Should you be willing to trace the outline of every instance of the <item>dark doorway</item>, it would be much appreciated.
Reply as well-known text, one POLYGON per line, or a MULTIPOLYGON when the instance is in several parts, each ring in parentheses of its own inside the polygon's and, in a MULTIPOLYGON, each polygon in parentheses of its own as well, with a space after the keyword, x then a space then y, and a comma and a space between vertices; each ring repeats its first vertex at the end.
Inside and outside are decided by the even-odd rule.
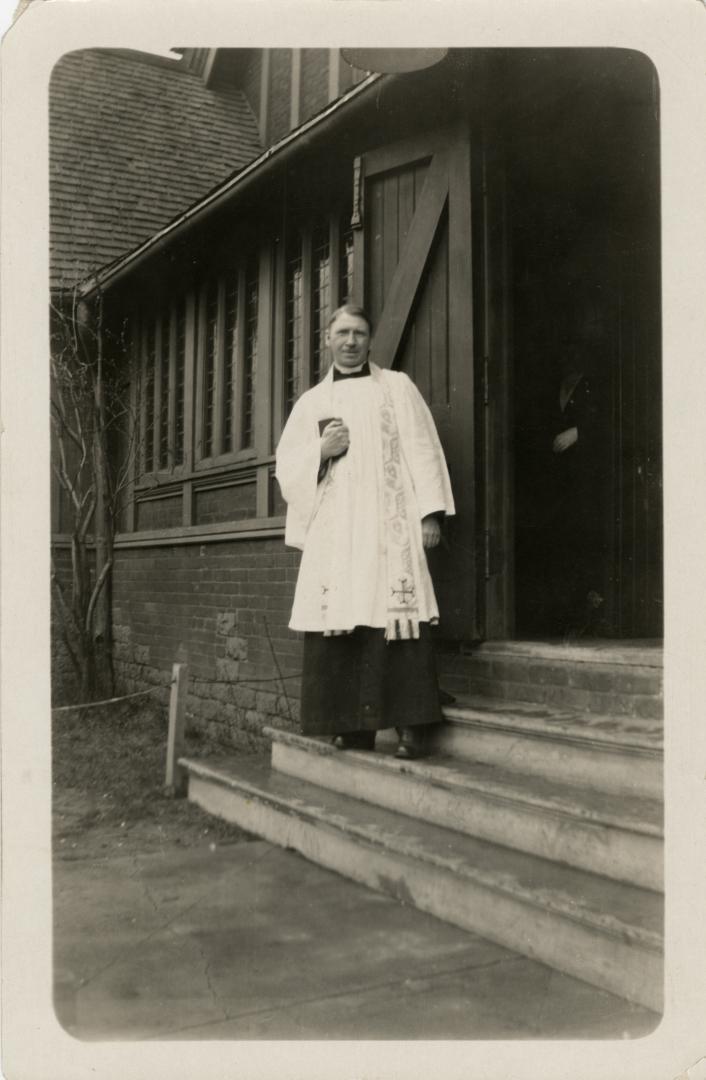
MULTIPOLYGON (((506 96, 497 119, 503 134, 502 175, 508 191, 505 209, 506 302, 511 331, 503 393, 507 393, 505 451, 511 462, 506 486, 512 510, 500 524, 506 556, 497 570, 511 579, 509 615, 492 636, 563 638, 661 636, 661 422, 658 91, 653 67, 642 54, 618 50, 548 50, 505 56, 502 78, 523 95, 506 96)), ((493 625, 492 591, 488 588, 488 623, 493 625)))
POLYGON ((617 450, 612 417, 615 409, 615 348, 608 257, 602 219, 544 214, 538 202, 532 203, 532 217, 517 228, 515 314, 516 343, 514 373, 515 602, 516 631, 519 636, 613 636, 617 633, 614 608, 616 499, 611 468, 617 450), (580 266, 571 266, 570 256, 583 240, 580 266))

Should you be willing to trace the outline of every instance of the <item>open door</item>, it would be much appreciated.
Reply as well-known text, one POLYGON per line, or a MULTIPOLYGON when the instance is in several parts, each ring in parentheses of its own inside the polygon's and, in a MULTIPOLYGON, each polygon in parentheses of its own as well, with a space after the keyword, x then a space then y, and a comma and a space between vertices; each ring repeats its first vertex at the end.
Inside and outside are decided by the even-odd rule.
POLYGON ((371 151, 359 159, 358 208, 361 227, 357 233, 355 294, 364 298, 374 325, 372 358, 381 366, 402 369, 413 379, 432 411, 447 458, 458 515, 445 525, 443 543, 429 558, 440 608, 443 637, 464 640, 477 639, 476 582, 473 320, 472 299, 471 175, 469 137, 465 129, 423 135, 371 151))
POLYGON ((486 108, 478 124, 473 164, 476 351, 478 356, 477 461, 480 517, 478 615, 483 638, 640 639, 661 636, 661 406, 658 93, 648 58, 629 52, 550 50, 503 58, 504 67, 489 73, 484 100, 499 100, 503 85, 523 85, 524 98, 512 98, 496 115, 486 108))

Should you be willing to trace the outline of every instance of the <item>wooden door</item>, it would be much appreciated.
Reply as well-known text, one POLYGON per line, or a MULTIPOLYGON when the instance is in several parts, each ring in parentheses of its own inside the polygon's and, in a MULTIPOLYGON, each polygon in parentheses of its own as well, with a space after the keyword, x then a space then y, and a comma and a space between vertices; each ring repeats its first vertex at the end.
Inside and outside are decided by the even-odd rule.
POLYGON ((479 636, 476 609, 474 391, 470 145, 467 131, 460 129, 416 137, 365 154, 359 162, 358 193, 361 223, 356 252, 356 296, 363 296, 374 323, 372 358, 381 366, 402 369, 413 379, 431 409, 447 457, 458 515, 446 523, 442 545, 429 556, 441 614, 443 637, 471 641, 479 636))
POLYGON ((474 188, 478 193, 474 218, 474 249, 477 254, 474 282, 476 335, 478 344, 478 474, 481 478, 481 498, 478 515, 480 543, 478 602, 478 619, 484 639, 513 638, 515 629, 514 521, 515 484, 514 479, 512 328, 512 310, 510 300, 511 260, 505 163, 502 142, 496 130, 489 139, 483 129, 474 163, 474 188))

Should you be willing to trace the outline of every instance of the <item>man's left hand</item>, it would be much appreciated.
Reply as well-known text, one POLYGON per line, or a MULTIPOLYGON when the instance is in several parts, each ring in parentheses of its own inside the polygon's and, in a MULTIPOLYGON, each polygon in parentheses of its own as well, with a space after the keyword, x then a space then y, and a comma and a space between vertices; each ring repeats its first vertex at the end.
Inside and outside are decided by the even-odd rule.
POLYGON ((422 533, 423 547, 426 549, 436 547, 440 541, 441 535, 441 530, 438 518, 434 515, 428 515, 422 519, 422 533))

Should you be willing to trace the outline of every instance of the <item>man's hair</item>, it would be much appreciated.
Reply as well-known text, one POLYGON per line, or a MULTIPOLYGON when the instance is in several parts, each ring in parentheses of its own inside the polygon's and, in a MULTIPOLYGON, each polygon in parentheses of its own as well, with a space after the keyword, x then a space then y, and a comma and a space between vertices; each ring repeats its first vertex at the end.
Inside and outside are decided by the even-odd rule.
POLYGON ((334 311, 331 315, 328 322, 328 330, 338 317, 343 314, 347 314, 353 316, 363 319, 367 323, 369 332, 372 336, 372 323, 370 317, 362 306, 353 303, 345 302, 334 311))

